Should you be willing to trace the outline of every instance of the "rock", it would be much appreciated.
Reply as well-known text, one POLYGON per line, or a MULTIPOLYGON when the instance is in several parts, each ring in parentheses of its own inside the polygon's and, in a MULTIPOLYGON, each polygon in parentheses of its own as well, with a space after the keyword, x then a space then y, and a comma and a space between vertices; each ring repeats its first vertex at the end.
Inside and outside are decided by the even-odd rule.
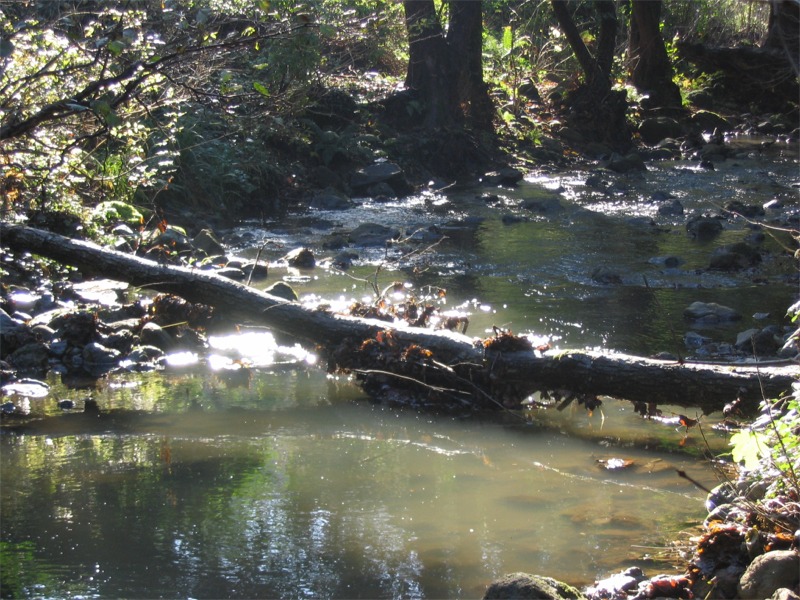
POLYGON ((564 583, 551 578, 523 573, 513 573, 504 576, 490 584, 484 595, 484 600, 494 600, 515 599, 524 600, 528 599, 545 600, 584 600, 584 596, 575 588, 564 583))
POLYGON ((363 223, 350 232, 348 238, 351 243, 357 246, 384 246, 388 240, 393 239, 399 235, 399 231, 376 223, 363 223))
POLYGON ((706 241, 712 239, 721 233, 723 229, 720 217, 701 215, 692 217, 687 221, 686 226, 687 231, 691 237, 700 241, 706 241))
POLYGON ((312 251, 307 248, 298 248, 286 254, 283 258, 290 267, 308 269, 313 269, 316 265, 316 260, 312 251))
POLYGON ((698 108, 707 110, 712 108, 714 103, 712 94, 706 90, 702 89, 688 92, 686 95, 686 99, 689 103, 698 108))
POLYGON ((486 173, 481 180, 486 185, 514 186, 524 178, 523 173, 517 169, 510 167, 506 167, 497 171, 486 173))
POLYGON ((524 200, 522 204, 522 208, 538 214, 552 214, 564 210, 559 197, 554 196, 550 197, 529 199, 524 200))
POLYGON ((800 595, 791 590, 787 588, 781 588, 777 590, 769 600, 800 600, 800 595))
POLYGON ((396 195, 402 195, 410 192, 412 188, 408 183, 402 170, 397 164, 387 161, 378 161, 354 173, 351 177, 350 184, 354 191, 364 192, 366 189, 379 183, 386 183, 393 189, 396 195))
POLYGON ((214 274, 236 281, 242 281, 245 279, 245 275, 244 271, 238 268, 227 266, 221 268, 213 270, 214 274))
POLYGON ((537 104, 542 104, 542 100, 537 88, 534 83, 530 78, 526 78, 519 86, 517 90, 520 95, 537 104))
POLYGON ((244 264, 242 268, 245 274, 250 278, 254 280, 264 279, 268 277, 268 265, 265 263, 258 263, 253 261, 249 261, 244 264))
POLYGON ((654 145, 667 138, 677 138, 683 136, 683 127, 674 119, 662 116, 644 119, 639 126, 638 131, 643 141, 649 145, 654 145))
POLYGON ((673 199, 662 204, 658 207, 657 211, 659 215, 666 216, 680 216, 684 214, 684 208, 681 202, 677 199, 673 199))
POLYGON ((622 278, 620 274, 609 267, 605 266, 599 266, 592 269, 591 276, 592 280, 603 285, 610 285, 612 284, 617 285, 622 283, 622 278))
POLYGON ((733 131, 734 125, 726 119, 718 114, 707 110, 699 110, 688 119, 693 126, 703 132, 712 132, 716 130, 722 132, 733 131))
POLYGON ((742 317, 738 312, 731 308, 715 303, 707 303, 696 301, 684 310, 684 317, 690 321, 708 323, 726 322, 740 320, 742 317))
POLYGON ((765 209, 763 206, 746 204, 738 200, 734 200, 726 203, 723 208, 728 211, 737 213, 747 218, 753 219, 759 217, 765 216, 765 209))
POLYGON ((140 332, 140 344, 146 346, 153 346, 160 349, 165 352, 171 351, 176 345, 175 340, 160 326, 153 322, 147 322, 142 328, 140 332))
POLYGON ((794 589, 800 582, 800 556, 796 551, 785 550, 768 552, 755 558, 740 579, 738 587, 738 593, 741 598, 770 598, 778 590, 782 588, 794 589))
POLYGON ((756 265, 762 261, 761 256, 759 252, 744 242, 734 244, 725 246, 715 249, 711 256, 709 268, 713 270, 730 271, 735 271, 745 269, 756 265))
POLYGON ((623 156, 614 153, 604 166, 613 171, 620 173, 626 173, 634 171, 646 171, 647 169, 642 157, 635 153, 631 153, 623 156))
POLYGON ((271 285, 264 290, 268 294, 290 301, 298 301, 298 295, 292 287, 284 282, 280 281, 271 285))
POLYGON ((686 347, 690 349, 696 349, 701 347, 712 342, 712 339, 703 336, 696 332, 690 331, 685 334, 683 340, 686 347))
POLYGON ((752 328, 738 334, 735 344, 737 348, 749 354, 754 354, 761 357, 766 356, 772 356, 776 354, 782 342, 779 342, 774 333, 770 328, 766 328, 762 329, 752 328))
POLYGON ((8 358, 8 362, 12 365, 22 374, 39 374, 47 370, 49 358, 49 352, 47 346, 40 342, 33 342, 25 345, 14 351, 8 358))
POLYGON ((385 202, 397 196, 397 194, 393 188, 386 182, 380 182, 371 186, 366 189, 366 195, 377 201, 381 201, 385 202))
POLYGON ((96 342, 92 342, 83 347, 82 351, 83 365, 85 370, 92 374, 98 375, 109 371, 115 367, 120 360, 121 354, 119 351, 107 347, 96 342))
POLYGON ((196 235, 192 241, 195 249, 200 250, 209 256, 224 255, 225 253, 225 248, 210 229, 203 229, 196 235))
POLYGON ((353 207, 353 202, 343 193, 332 188, 327 188, 323 191, 317 193, 311 198, 310 207, 319 210, 345 210, 353 207))
POLYGON ((169 227, 159 235, 149 244, 150 250, 160 251, 161 247, 168 248, 173 252, 190 251, 193 247, 191 242, 184 233, 173 227, 169 227))
POLYGON ((632 592, 638 589, 638 584, 647 578, 639 567, 632 567, 624 571, 613 575, 597 582, 586 590, 587 595, 590 599, 595 598, 625 598, 628 592, 632 592))
POLYGON ((126 358, 135 363, 142 363, 153 362, 165 356, 163 350, 155 346, 147 345, 139 345, 133 347, 126 358))

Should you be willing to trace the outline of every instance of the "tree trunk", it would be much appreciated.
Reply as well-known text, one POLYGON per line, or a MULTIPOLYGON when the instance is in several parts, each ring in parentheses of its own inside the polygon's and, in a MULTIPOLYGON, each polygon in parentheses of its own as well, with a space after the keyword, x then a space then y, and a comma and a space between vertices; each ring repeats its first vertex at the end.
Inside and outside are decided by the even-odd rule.
POLYGON ((208 272, 158 263, 32 228, 0 223, 0 237, 4 246, 48 257, 80 269, 86 274, 97 274, 181 296, 190 301, 208 304, 235 320, 259 323, 320 348, 329 359, 328 368, 356 373, 368 391, 377 395, 400 387, 429 403, 467 405, 473 408, 519 408, 522 401, 537 391, 563 390, 588 403, 591 395, 603 394, 636 402, 640 406, 662 404, 697 407, 708 413, 720 410, 724 404, 740 396, 745 410, 755 411, 764 393, 771 398, 789 389, 798 372, 797 366, 748 366, 685 364, 616 354, 582 351, 544 355, 519 347, 519 338, 505 340, 501 337, 478 342, 461 334, 410 327, 395 327, 383 321, 363 319, 308 309, 208 272))
POLYGON ((455 120, 457 102, 455 100, 453 71, 450 62, 450 57, 442 28, 432 0, 404 0, 405 18, 409 41, 409 57, 406 81, 406 87, 417 92, 425 114, 424 125, 430 128, 446 127, 455 120))
POLYGON ((430 128, 443 128, 466 121, 477 128, 491 129, 494 110, 482 74, 482 9, 480 0, 450 0, 448 4, 450 11, 449 31, 445 35, 432 0, 403 0, 409 43, 409 60, 405 86, 417 93, 425 114, 423 126, 430 128))
POLYGON ((592 55, 574 21, 567 0, 551 0, 553 11, 584 73, 584 84, 569 93, 565 102, 567 109, 564 115, 571 127, 580 132, 587 142, 599 142, 610 146, 614 150, 625 152, 630 148, 632 134, 626 118, 627 104, 625 92, 611 90, 611 71, 617 29, 616 6, 612 0, 600 0, 594 4, 598 14, 599 26, 597 56, 592 55))
POLYGON ((779 49, 785 52, 786 56, 793 65, 795 74, 800 76, 800 67, 797 60, 800 56, 800 4, 792 0, 771 0, 767 36, 762 47, 779 49))
POLYGON ((472 125, 481 129, 491 129, 494 115, 494 111, 487 86, 483 79, 482 50, 482 37, 483 29, 481 1, 451 0, 449 4, 450 10, 450 20, 446 39, 451 59, 451 64, 454 65, 457 102, 461 104, 463 112, 472 125))
POLYGON ((611 88, 609 73, 603 73, 600 64, 591 53, 585 44, 569 10, 568 0, 551 0, 552 8, 562 30, 580 65, 583 72, 586 86, 601 100, 611 88))
POLYGON ((648 93, 647 107, 679 107, 682 103, 679 87, 673 82, 673 73, 660 30, 661 0, 632 0, 629 51, 631 62, 631 81, 640 92, 648 93))

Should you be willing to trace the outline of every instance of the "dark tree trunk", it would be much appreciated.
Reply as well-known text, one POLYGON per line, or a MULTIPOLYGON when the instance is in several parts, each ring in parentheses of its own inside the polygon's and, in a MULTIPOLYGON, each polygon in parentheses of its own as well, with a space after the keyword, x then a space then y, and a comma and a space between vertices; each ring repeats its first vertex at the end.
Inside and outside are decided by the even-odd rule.
POLYGON ((451 0, 449 4, 450 8, 450 21, 446 39, 455 73, 456 96, 463 112, 472 125, 484 129, 491 129, 494 111, 488 91, 488 87, 483 79, 482 50, 482 10, 480 1, 451 0))
MULTIPOLYGON (((593 56, 583 40, 581 33, 578 29, 571 14, 567 0, 551 0, 554 13, 564 34, 578 61, 584 74, 585 84, 593 93, 598 95, 599 100, 603 98, 611 88, 609 73, 603 73, 599 61, 593 56)), ((600 2, 601 5, 608 2, 600 2)))
POLYGON ((569 2, 565 0, 551 0, 553 11, 584 73, 584 83, 569 94, 565 102, 568 109, 564 115, 571 127, 580 132, 587 142, 599 142, 610 146, 615 150, 623 152, 630 148, 632 135, 626 119, 627 103, 624 92, 612 91, 611 86, 611 72, 617 29, 616 4, 611 0, 600 0, 593 4, 598 13, 599 29, 596 56, 591 53, 574 21, 569 2))
POLYGON ((424 125, 431 128, 446 127, 456 119, 456 103, 453 83, 454 79, 446 39, 432 0, 404 0, 405 18, 409 41, 409 59, 406 80, 406 87, 416 92, 425 114, 424 125))
POLYGON ((776 48, 784 51, 787 57, 794 67, 795 74, 800 74, 798 63, 800 56, 800 4, 791 0, 771 0, 770 5, 770 12, 767 36, 763 45, 766 48, 776 48))
POLYGON ((682 103, 679 87, 673 82, 673 72, 660 31, 661 0, 633 0, 631 7, 631 21, 629 43, 629 52, 631 59, 631 81, 640 92, 649 94, 647 107, 679 107, 682 103))
POLYGON ((201 270, 161 264, 41 230, 0 222, 0 238, 6 247, 41 255, 81 269, 86 274, 96 274, 182 296, 189 301, 209 304, 236 320, 259 323, 320 348, 329 357, 329 368, 346 370, 358 374, 368 391, 397 386, 425 395, 430 403, 452 404, 454 400, 475 408, 519 408, 521 401, 538 390, 567 390, 576 394, 603 394, 637 402, 640 409, 649 405, 663 404, 698 407, 707 413, 719 410, 738 396, 743 400, 742 410, 755 411, 764 393, 770 398, 788 390, 797 375, 797 364, 782 367, 765 365, 751 366, 684 364, 616 354, 582 351, 543 355, 513 346, 507 352, 491 343, 481 344, 469 337, 447 331, 435 331, 414 327, 394 327, 389 323, 334 314, 310 309, 201 270))
POLYGON ((600 30, 598 38, 597 55, 597 61, 600 72, 610 81, 610 77, 611 73, 616 45, 616 39, 618 28, 618 24, 616 6, 613 0, 598 0, 595 5, 597 11, 599 15, 600 25, 600 30))
POLYGON ((409 41, 409 60, 405 86, 416 93, 424 111, 424 125, 429 128, 443 128, 466 121, 479 128, 492 128, 493 108, 482 73, 482 9, 480 0, 449 0, 450 24, 446 37, 432 0, 404 0, 405 18, 409 41))

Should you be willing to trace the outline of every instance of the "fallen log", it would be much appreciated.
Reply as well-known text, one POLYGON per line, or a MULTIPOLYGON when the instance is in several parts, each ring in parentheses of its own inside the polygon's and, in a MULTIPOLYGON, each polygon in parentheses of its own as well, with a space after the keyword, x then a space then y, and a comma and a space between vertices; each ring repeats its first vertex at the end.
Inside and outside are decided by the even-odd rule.
POLYGON ((211 305, 230 319, 263 325, 318 348, 328 361, 328 369, 354 373, 368 392, 376 396, 391 396, 397 389, 433 404, 454 402, 476 408, 498 407, 517 408, 535 392, 554 395, 561 404, 576 398, 591 408, 597 394, 633 401, 641 411, 662 404, 699 408, 706 413, 717 411, 738 397, 743 410, 755 411, 761 398, 776 396, 788 390, 800 371, 796 363, 780 366, 687 363, 584 350, 541 353, 529 348, 508 334, 479 341, 454 332, 395 325, 380 320, 366 319, 307 308, 206 271, 160 263, 29 227, 0 223, 0 243, 16 251, 28 251, 80 269, 85 275, 99 275, 178 295, 189 301, 211 305))

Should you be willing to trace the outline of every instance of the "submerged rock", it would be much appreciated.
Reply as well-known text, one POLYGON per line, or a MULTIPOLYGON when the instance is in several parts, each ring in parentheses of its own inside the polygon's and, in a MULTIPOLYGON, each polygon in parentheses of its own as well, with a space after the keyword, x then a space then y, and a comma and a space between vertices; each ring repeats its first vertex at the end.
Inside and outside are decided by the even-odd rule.
POLYGON ((575 588, 552 578, 518 572, 506 575, 491 583, 484 595, 484 600, 494 600, 515 599, 524 600, 528 599, 547 600, 586 600, 584 596, 575 588))
POLYGON ((714 323, 741 320, 742 315, 732 308, 715 303, 707 303, 696 301, 684 310, 684 317, 691 321, 707 323, 714 323))

